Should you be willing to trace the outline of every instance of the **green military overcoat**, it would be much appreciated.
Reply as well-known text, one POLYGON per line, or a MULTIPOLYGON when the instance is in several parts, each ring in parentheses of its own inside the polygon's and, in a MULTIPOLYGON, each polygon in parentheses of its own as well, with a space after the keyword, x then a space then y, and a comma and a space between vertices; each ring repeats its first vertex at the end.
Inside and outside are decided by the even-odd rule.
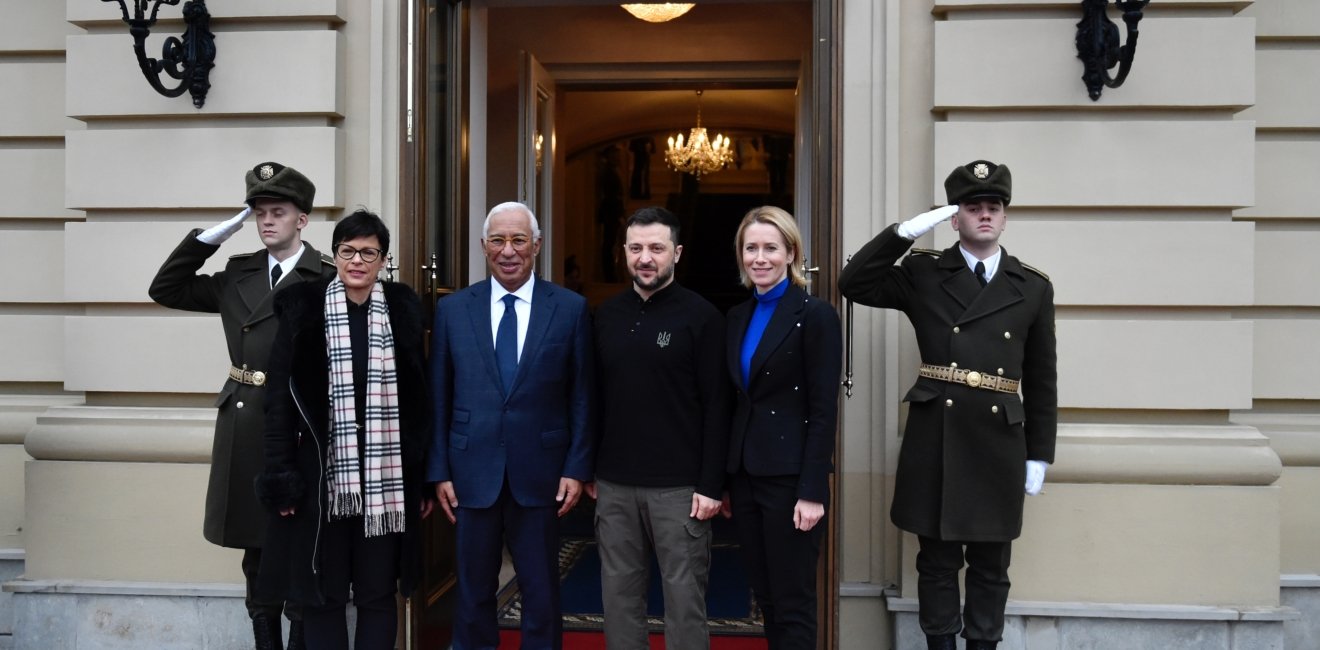
POLYGON ((920 376, 905 396, 910 408, 900 451, 891 516, 896 526, 923 536, 952 541, 1009 541, 1021 535, 1026 459, 1053 462, 1057 424, 1056 362, 1053 289, 1048 278, 1003 251, 998 270, 987 286, 982 289, 956 245, 943 251, 915 251, 895 265, 913 244, 890 226, 856 253, 838 278, 842 294, 862 305, 903 310, 915 328, 922 363, 966 369, 1021 381, 1020 394, 997 392, 920 376))
MULTIPOLYGON (((196 312, 219 313, 231 362, 235 367, 264 372, 278 325, 272 310, 272 292, 269 286, 268 253, 263 250, 231 257, 223 271, 210 275, 196 273, 220 247, 197 240, 200 229, 190 232, 161 266, 148 291, 153 300, 165 307, 196 312)), ((235 548, 258 548, 264 544, 267 516, 254 495, 254 479, 263 468, 264 388, 231 380, 225 367, 207 370, 224 383, 214 405, 218 408, 205 510, 204 537, 214 544, 235 548)), ((296 283, 335 275, 334 264, 305 242, 306 248, 293 270, 276 285, 279 290, 296 283)))

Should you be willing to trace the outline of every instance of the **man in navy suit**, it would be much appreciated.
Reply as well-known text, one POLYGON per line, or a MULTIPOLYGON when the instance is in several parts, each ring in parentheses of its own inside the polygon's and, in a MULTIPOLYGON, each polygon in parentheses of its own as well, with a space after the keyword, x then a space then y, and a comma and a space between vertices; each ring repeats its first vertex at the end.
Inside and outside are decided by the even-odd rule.
POLYGON ((440 302, 435 317, 432 351, 435 433, 428 461, 427 480, 436 484, 437 499, 449 520, 456 524, 457 591, 453 647, 457 650, 495 649, 499 645, 495 603, 502 546, 507 543, 522 596, 522 649, 557 649, 561 647, 557 518, 568 512, 580 498, 583 483, 592 479, 594 385, 591 331, 586 302, 581 296, 532 275, 542 236, 534 214, 522 203, 505 203, 495 206, 485 218, 481 242, 492 278, 477 283, 440 302))

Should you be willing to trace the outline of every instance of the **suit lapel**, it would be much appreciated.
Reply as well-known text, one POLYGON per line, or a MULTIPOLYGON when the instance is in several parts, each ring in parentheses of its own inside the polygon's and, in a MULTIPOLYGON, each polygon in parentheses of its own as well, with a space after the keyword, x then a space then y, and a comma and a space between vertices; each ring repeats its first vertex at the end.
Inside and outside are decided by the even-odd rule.
POLYGON ((982 288, 974 276, 967 267, 966 262, 956 244, 944 251, 938 262, 938 268, 945 274, 941 284, 945 292, 956 301, 959 306, 965 310, 973 303, 981 292, 982 288))
POLYGON ((1008 307, 1025 299, 1019 284, 1024 277, 1019 261, 1007 255, 1006 250, 1001 250, 1001 258, 998 270, 986 287, 980 289, 976 298, 962 315, 957 319, 955 324, 961 324, 984 317, 990 314, 1008 307))
POLYGON ((536 277, 533 287, 533 295, 527 331, 511 391, 516 391, 527 373, 527 368, 539 352, 542 342, 556 311, 558 301, 554 299, 555 285, 536 277))
POLYGON ((249 312, 244 324, 248 325, 272 316, 273 312, 270 297, 271 292, 268 277, 265 272, 269 264, 269 254, 264 250, 248 257, 244 265, 237 270, 239 276, 235 283, 239 294, 249 312))
POLYGON ((755 302, 753 300, 736 305, 728 314, 729 325, 726 343, 726 354, 730 376, 737 386, 742 386, 741 361, 741 347, 755 302))
POLYGON ((496 386, 502 387, 503 383, 499 375, 498 365, 495 357, 494 342, 491 317, 491 279, 487 279, 474 287, 474 291, 470 295, 471 300, 468 306, 469 320, 471 324, 474 338, 484 365, 491 379, 496 386))
POLYGON ((748 390, 760 371, 770 356, 791 332, 799 326, 801 315, 805 307, 805 293, 802 289, 790 284, 772 314, 750 362, 749 371, 748 390))

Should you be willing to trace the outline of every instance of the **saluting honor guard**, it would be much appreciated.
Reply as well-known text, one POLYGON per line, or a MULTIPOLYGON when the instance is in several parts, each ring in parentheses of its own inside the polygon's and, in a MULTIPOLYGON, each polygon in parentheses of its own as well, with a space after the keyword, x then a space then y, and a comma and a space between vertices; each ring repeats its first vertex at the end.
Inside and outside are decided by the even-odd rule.
POLYGON ((1054 455, 1057 423, 1056 354, 1053 290, 1049 277, 1010 256, 998 242, 1005 229, 1012 181, 1008 167, 982 159, 954 169, 945 182, 948 205, 886 228, 852 257, 838 279, 842 294, 862 305, 903 310, 914 327, 921 357, 918 379, 905 396, 909 412, 900 452, 891 517, 899 528, 917 534, 921 545, 917 558, 920 625, 931 649, 953 650, 960 629, 970 650, 994 648, 1002 636, 1008 591, 1011 543, 1022 531, 1024 495, 1038 495, 1054 455), (915 239, 947 221, 958 234, 958 243, 942 251, 910 249, 915 239), (966 563, 966 601, 960 616, 958 574, 966 563))

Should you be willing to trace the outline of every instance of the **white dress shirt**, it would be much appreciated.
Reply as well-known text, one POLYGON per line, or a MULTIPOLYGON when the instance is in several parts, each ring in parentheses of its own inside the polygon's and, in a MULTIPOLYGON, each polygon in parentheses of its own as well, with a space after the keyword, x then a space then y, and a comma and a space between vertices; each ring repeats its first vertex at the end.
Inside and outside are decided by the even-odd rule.
POLYGON ((267 278, 269 282, 272 271, 277 264, 282 268, 282 274, 280 277, 280 281, 289 276, 290 272, 296 265, 306 247, 304 243, 300 242, 299 249, 292 255, 282 261, 276 261, 274 257, 268 254, 268 261, 267 278))
POLYGON ((504 296, 511 293, 517 297, 514 308, 517 319, 517 357, 520 361, 527 332, 535 279, 535 273, 522 286, 511 292, 507 290, 494 278, 490 279, 491 287, 491 316, 492 340, 497 340, 499 324, 505 312, 505 306, 502 300, 504 296))
POLYGON ((983 263, 985 267, 985 276, 987 283, 993 278, 997 270, 1002 254, 1002 248, 997 249, 993 255, 983 260, 978 259, 959 245, 959 250, 963 256, 969 268, 974 273, 977 262, 983 263))

